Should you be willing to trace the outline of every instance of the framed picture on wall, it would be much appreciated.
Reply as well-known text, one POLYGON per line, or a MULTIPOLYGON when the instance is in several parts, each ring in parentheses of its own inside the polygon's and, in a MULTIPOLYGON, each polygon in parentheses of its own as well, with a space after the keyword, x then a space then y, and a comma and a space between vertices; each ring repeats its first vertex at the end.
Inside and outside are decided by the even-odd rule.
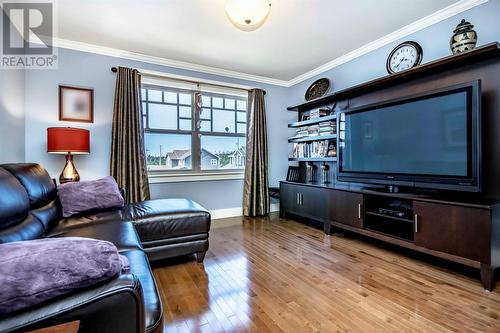
POLYGON ((59 85, 59 120, 63 121, 84 122, 93 123, 93 89, 82 88, 59 85))

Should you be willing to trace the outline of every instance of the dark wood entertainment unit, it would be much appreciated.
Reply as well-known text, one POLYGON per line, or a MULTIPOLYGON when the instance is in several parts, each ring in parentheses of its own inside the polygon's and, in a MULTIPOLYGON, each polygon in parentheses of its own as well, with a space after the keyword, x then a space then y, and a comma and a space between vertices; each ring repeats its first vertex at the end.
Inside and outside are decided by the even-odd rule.
POLYGON ((404 247, 467 265, 481 270, 481 277, 484 288, 489 290, 493 289, 493 268, 500 266, 500 219, 498 206, 487 202, 470 202, 457 199, 407 194, 387 193, 382 191, 370 190, 357 186, 340 185, 304 184, 283 181, 280 185, 281 197, 280 207, 281 217, 288 213, 323 222, 325 234, 330 234, 331 226, 337 227, 404 247), (401 217, 379 212, 379 208, 389 209, 394 202, 403 203, 409 208, 405 216, 401 217))
MULTIPOLYGON (((347 109, 436 89, 442 87, 475 80, 481 80, 482 90, 482 186, 481 193, 430 192, 421 194, 388 193, 383 189, 368 189, 363 185, 338 182, 335 176, 336 157, 290 158, 291 162, 298 163, 301 176, 299 180, 280 182, 280 215, 292 214, 315 220, 323 223, 325 233, 330 234, 331 226, 336 227, 428 254, 480 269, 482 283, 485 289, 492 290, 494 286, 494 271, 500 264, 500 65, 500 44, 492 43, 464 53, 443 58, 394 75, 388 76, 346 89, 318 99, 287 108, 298 113, 299 122, 291 123, 290 127, 319 123, 321 119, 301 121, 303 114, 318 107, 329 106, 333 111, 329 118, 334 119, 337 113, 347 109), (326 163, 330 165, 332 183, 322 184, 317 180, 313 183, 305 183, 306 164, 326 163)), ((323 140, 322 136, 301 141, 323 140)), ((330 135, 329 139, 336 140, 336 135, 330 135)), ((301 142, 295 138, 288 142, 301 142)))

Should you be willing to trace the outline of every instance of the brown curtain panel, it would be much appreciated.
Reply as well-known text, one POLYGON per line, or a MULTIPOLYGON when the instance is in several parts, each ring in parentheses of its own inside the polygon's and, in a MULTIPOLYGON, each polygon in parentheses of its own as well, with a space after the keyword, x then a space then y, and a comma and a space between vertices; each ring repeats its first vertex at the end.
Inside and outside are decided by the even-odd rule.
POLYGON ((139 72, 135 69, 119 67, 117 72, 114 103, 112 130, 110 173, 116 179, 119 186, 125 189, 126 197, 127 202, 131 203, 150 199, 149 185, 147 176, 143 126, 142 121, 141 98, 141 81, 139 72))
POLYGON ((249 104, 247 120, 246 160, 243 199, 243 212, 244 216, 255 216, 268 214, 270 209, 268 185, 268 152, 267 131, 264 92, 259 89, 254 89, 249 92, 248 99, 249 104))

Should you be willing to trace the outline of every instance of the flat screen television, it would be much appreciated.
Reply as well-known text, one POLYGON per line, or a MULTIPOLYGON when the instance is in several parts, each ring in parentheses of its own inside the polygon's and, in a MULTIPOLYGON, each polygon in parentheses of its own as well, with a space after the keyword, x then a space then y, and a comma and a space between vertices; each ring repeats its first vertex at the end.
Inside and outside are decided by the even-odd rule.
POLYGON ((393 187, 411 187, 474 192, 480 192, 481 132, 481 94, 480 81, 477 80, 395 100, 349 109, 339 114, 337 180, 342 181, 372 184, 381 184, 393 187))

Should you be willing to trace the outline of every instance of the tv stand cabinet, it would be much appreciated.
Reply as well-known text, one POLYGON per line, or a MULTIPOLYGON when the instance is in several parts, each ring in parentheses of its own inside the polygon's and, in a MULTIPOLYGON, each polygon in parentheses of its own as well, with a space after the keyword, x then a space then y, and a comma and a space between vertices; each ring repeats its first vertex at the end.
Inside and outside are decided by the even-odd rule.
POLYGON ((280 206, 280 213, 283 218, 287 214, 292 214, 318 221, 323 223, 325 233, 329 235, 332 226, 373 238, 479 269, 483 286, 488 290, 492 290, 494 286, 494 271, 500 264, 500 205, 480 199, 442 197, 435 195, 428 196, 381 192, 360 187, 334 184, 326 185, 281 181, 280 186, 281 199, 280 206))

